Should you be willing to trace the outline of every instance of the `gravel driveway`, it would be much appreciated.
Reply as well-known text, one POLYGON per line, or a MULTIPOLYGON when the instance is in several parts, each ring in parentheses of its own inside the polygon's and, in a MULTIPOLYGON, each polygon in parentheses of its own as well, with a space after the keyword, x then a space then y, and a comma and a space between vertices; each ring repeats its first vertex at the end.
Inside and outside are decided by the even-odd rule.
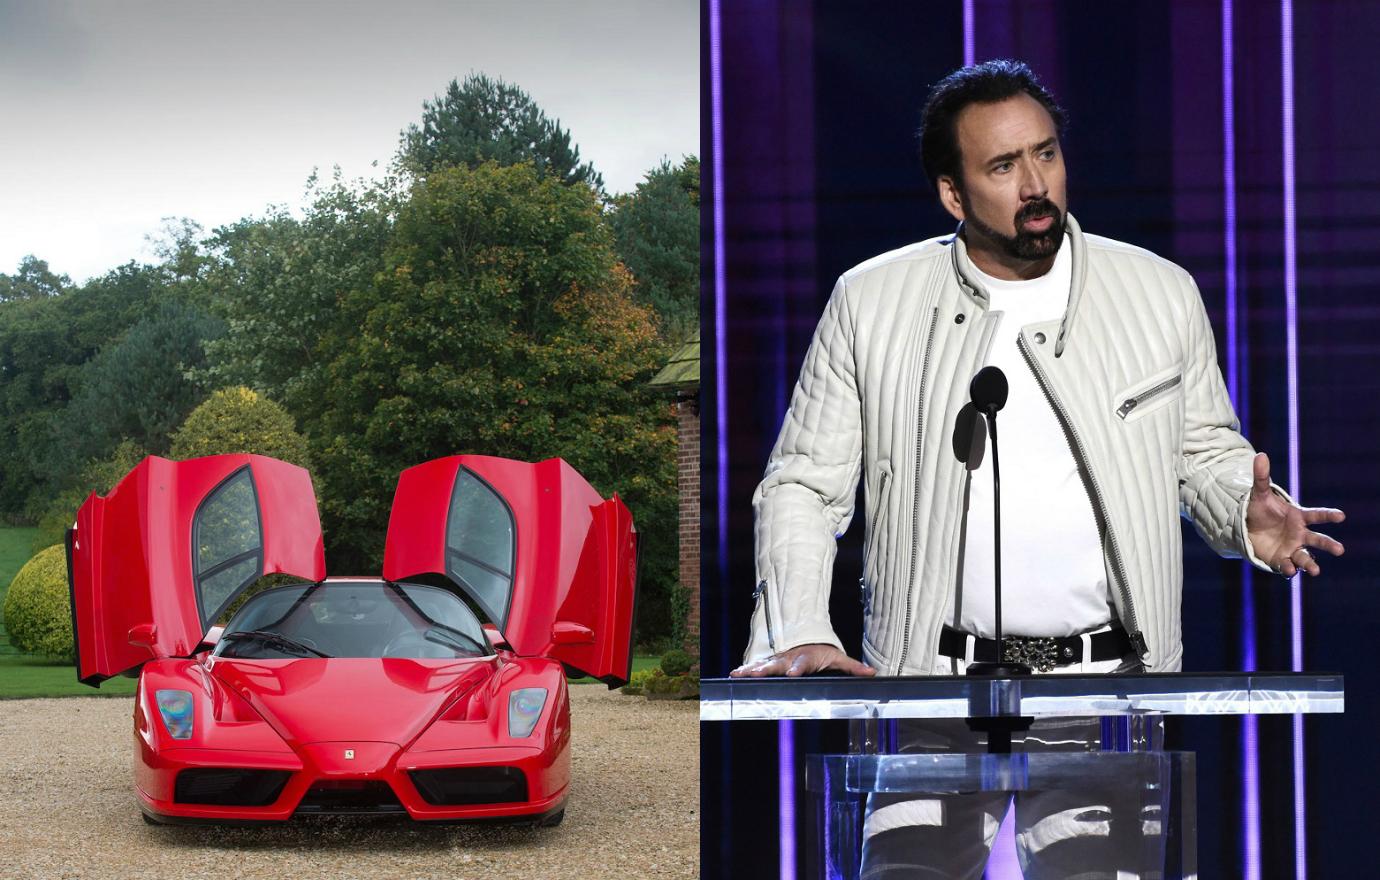
POLYGON ((132 794, 131 698, 80 698, 0 701, 0 878, 26 880, 45 878, 272 878, 276 880, 319 878, 492 878, 496 879, 698 877, 698 703, 652 702, 611 692, 598 685, 572 686, 572 785, 564 824, 552 829, 487 826, 426 826, 324 817, 281 827, 237 828, 144 825, 132 794))

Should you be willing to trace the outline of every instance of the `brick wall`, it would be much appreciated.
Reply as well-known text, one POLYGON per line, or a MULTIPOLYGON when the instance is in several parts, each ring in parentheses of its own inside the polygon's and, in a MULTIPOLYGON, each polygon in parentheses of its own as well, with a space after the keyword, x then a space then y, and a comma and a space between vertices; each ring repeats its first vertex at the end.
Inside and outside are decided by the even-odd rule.
POLYGON ((678 403, 679 562, 680 583, 688 594, 689 606, 685 631, 685 649, 694 656, 699 657, 700 617, 700 460, 699 396, 697 391, 681 397, 678 403))

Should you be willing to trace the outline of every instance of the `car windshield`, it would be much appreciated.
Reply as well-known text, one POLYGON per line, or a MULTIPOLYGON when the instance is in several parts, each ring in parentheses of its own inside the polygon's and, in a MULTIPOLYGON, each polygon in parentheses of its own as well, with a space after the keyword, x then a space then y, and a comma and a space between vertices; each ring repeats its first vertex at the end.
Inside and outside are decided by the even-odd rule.
POLYGON ((380 657, 449 659, 486 656, 493 652, 477 618, 461 599, 445 589, 415 584, 374 581, 346 581, 295 585, 268 590, 251 598, 226 626, 214 653, 225 658, 380 657))

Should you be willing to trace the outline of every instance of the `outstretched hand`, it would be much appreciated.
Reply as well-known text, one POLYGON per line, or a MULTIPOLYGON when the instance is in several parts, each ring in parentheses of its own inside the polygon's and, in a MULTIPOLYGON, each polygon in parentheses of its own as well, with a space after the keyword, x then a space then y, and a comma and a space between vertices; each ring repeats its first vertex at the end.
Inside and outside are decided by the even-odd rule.
POLYGON ((1340 523, 1346 518, 1342 510, 1331 508, 1302 508, 1288 502, 1273 491, 1270 484, 1268 455, 1257 452, 1253 464, 1253 484, 1247 507, 1246 521, 1248 537, 1255 555, 1284 577, 1292 577, 1301 570, 1315 576, 1321 571, 1309 548, 1314 548, 1339 557, 1344 551, 1342 544, 1328 536, 1311 530, 1310 526, 1320 523, 1340 523))
POLYGON ((876 670, 852 658, 831 644, 806 644, 739 667, 730 672, 730 677, 803 676, 822 671, 833 670, 856 676, 874 676, 876 670))

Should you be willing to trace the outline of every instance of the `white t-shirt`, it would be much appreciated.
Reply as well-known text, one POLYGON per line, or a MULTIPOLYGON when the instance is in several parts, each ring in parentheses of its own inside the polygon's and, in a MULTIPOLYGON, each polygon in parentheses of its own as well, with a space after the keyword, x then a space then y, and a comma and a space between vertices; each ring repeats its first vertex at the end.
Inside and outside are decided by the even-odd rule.
MULTIPOLYGON (((1094 511, 1059 420, 1016 344, 1020 328, 1032 323, 1061 319, 1065 310, 1072 280, 1069 247, 1061 247, 1050 271, 1040 278, 1022 281, 999 280, 979 271, 978 279, 990 296, 989 320, 998 321, 987 363, 1002 369, 1010 387, 1008 401, 997 417, 1002 483, 1003 630, 1006 635, 1069 636, 1097 628, 1115 619, 1094 511)), ((962 582, 946 620, 958 628, 991 639, 995 634, 992 470, 990 443, 981 465, 972 475, 962 582)))

